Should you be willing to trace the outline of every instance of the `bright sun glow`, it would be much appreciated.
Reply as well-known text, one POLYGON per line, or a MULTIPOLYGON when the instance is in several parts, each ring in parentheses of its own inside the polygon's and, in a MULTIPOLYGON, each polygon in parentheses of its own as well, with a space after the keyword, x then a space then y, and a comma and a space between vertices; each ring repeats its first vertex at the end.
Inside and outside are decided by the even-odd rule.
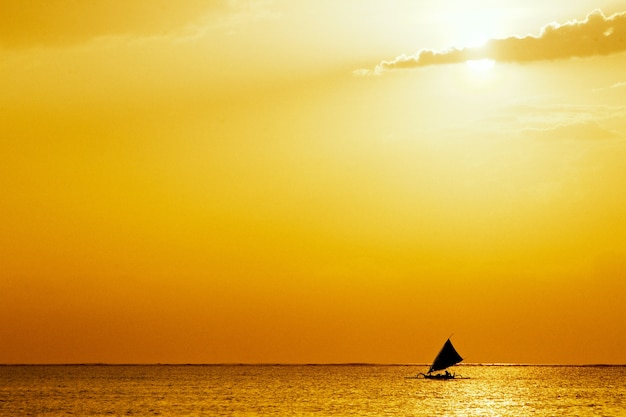
POLYGON ((489 39, 487 36, 483 35, 476 35, 468 40, 465 44, 465 47, 474 48, 478 48, 483 46, 487 43, 489 39))
POLYGON ((480 59, 478 60, 467 60, 466 63, 469 68, 475 71, 485 71, 489 70, 493 68, 495 64, 495 61, 491 59, 480 59))

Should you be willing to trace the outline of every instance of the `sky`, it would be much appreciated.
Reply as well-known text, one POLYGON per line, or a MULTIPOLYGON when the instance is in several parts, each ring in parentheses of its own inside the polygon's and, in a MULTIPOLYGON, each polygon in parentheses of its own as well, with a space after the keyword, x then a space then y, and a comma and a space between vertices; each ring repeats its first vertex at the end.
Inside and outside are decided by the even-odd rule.
POLYGON ((467 363, 626 364, 626 192, 626 4, 613 0, 566 0, 308 1, 266 0, 92 1, 49 0, 28 2, 4 1, 0 7, 0 276, 0 363, 429 363, 449 336, 467 363))

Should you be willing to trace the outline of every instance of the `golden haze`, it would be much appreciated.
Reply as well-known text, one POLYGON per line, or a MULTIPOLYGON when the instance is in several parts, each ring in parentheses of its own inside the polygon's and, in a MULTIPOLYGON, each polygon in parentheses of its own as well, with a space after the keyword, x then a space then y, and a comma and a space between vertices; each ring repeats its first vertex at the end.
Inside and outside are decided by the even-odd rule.
POLYGON ((0 40, 0 184, 4 192, 0 205, 0 363, 128 362, 375 362, 384 363, 429 362, 449 333, 468 362, 560 363, 625 363, 626 337, 620 329, 625 320, 626 228, 625 220, 626 90, 623 17, 612 2, 516 2, 500 9, 485 1, 387 2, 187 1, 174 11, 150 2, 93 2, 93 7, 60 1, 27 10, 10 2, 2 6, 0 40), (510 54, 541 49, 510 49, 506 39, 542 40, 542 29, 552 22, 555 33, 542 56, 516 60, 496 54, 469 57, 495 61, 488 65, 464 65, 468 57, 447 59, 482 39, 510 54), (572 48, 587 24, 594 21, 602 48, 572 48), (425 58, 425 49, 436 59, 426 65, 407 65, 425 58))

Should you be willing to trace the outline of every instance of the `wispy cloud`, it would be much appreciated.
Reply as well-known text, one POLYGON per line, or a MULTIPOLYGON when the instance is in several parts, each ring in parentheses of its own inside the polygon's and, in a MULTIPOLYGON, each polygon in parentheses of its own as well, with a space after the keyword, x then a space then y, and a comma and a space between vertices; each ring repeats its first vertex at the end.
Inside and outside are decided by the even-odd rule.
POLYGON ((596 93, 600 93, 613 90, 618 90, 624 88, 626 88, 626 82, 618 82, 608 86, 605 86, 593 89, 592 91, 596 93))
POLYGON ((538 36, 528 35, 523 37, 513 36, 502 39, 491 39, 479 47, 458 48, 454 47, 440 51, 427 49, 423 49, 412 55, 401 55, 390 61, 383 61, 372 70, 357 70, 354 74, 378 74, 386 71, 416 68, 432 65, 453 64, 470 60, 491 59, 500 62, 515 62, 519 63, 546 60, 551 60, 611 54, 626 51, 626 12, 617 13, 607 17, 601 10, 594 10, 581 21, 575 20, 562 24, 552 23, 544 27, 538 36))
POLYGON ((617 137, 616 134, 602 127, 594 121, 587 121, 589 122, 576 123, 545 128, 526 128, 522 130, 522 134, 527 137, 531 137, 536 139, 549 140, 558 140, 562 139, 577 140, 594 140, 609 139, 617 137))

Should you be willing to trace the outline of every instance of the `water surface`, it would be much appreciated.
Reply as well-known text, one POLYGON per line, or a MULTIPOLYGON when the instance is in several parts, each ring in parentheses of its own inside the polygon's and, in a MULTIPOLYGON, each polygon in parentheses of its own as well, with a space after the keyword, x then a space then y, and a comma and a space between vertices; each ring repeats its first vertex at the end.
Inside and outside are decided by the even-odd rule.
POLYGON ((573 366, 461 366, 453 368, 456 373, 471 378, 451 381, 418 380, 404 378, 426 369, 416 366, 332 365, 286 366, 223 365, 215 366, 123 366, 70 365, 64 366, 0 366, 0 416, 247 416, 583 416, 626 416, 626 367, 618 366, 577 367, 573 366))

